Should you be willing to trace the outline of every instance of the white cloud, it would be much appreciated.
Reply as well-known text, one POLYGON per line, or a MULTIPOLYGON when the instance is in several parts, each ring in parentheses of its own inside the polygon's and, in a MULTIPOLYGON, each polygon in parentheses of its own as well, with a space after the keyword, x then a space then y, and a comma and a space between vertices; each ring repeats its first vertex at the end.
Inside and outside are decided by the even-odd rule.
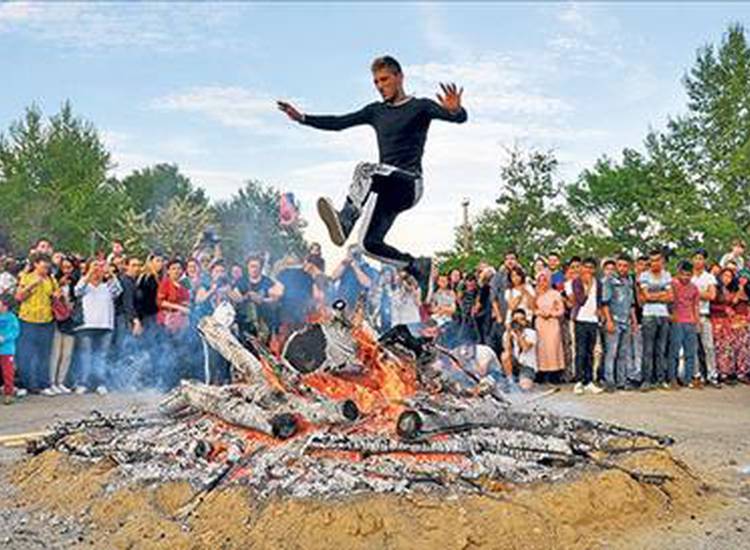
POLYGON ((270 96, 242 87, 202 86, 192 88, 187 91, 172 94, 152 100, 150 107, 159 110, 175 111, 201 114, 226 126, 238 128, 253 128, 259 130, 268 125, 264 119, 273 113, 278 118, 273 100, 270 96))
POLYGON ((55 2, 12 2, 0 4, 0 32, 24 33, 35 39, 78 50, 94 51, 102 49, 122 47, 142 48, 158 52, 190 51, 214 47, 230 47, 235 41, 227 39, 227 33, 216 33, 216 27, 235 18, 238 10, 253 9, 248 4, 233 4, 218 10, 210 4, 192 3, 155 3, 139 2, 135 3, 55 2))

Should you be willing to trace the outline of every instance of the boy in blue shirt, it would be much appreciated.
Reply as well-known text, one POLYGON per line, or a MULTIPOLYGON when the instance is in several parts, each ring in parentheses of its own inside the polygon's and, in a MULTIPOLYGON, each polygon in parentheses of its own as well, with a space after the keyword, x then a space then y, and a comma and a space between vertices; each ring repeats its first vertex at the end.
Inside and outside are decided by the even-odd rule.
POLYGON ((20 325, 17 317, 10 309, 10 298, 7 296, 0 296, 0 369, 2 373, 4 392, 4 402, 7 406, 12 403, 15 392, 14 383, 14 378, 15 370, 14 361, 16 342, 20 333, 20 325))

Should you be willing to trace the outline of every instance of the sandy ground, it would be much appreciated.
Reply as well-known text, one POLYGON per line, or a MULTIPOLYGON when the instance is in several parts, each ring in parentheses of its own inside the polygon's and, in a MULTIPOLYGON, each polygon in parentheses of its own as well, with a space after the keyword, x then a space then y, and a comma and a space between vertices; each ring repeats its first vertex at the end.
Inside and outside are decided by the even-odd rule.
MULTIPOLYGON (((604 541, 596 547, 624 549, 651 549, 674 548, 697 549, 750 549, 750 387, 739 386, 725 389, 686 390, 667 392, 606 394, 598 396, 573 396, 567 388, 536 403, 557 412, 604 420, 673 436, 677 440, 672 452, 720 494, 727 504, 708 514, 696 514, 690 517, 634 531, 629 537, 613 542, 604 541)), ((93 410, 126 412, 151 408, 158 400, 157 395, 109 395, 105 396, 68 396, 56 398, 31 397, 9 407, 0 407, 0 435, 39 430, 58 419, 78 418, 93 410)), ((0 448, 0 475, 23 456, 22 451, 0 448)), ((62 547, 74 544, 79 536, 75 526, 60 523, 60 529, 67 531, 71 538, 61 538, 62 547)), ((4 513, 23 513, 19 511, 6 511, 0 502, 0 524, 4 513)), ((0 533, 0 548, 4 541, 0 533)))

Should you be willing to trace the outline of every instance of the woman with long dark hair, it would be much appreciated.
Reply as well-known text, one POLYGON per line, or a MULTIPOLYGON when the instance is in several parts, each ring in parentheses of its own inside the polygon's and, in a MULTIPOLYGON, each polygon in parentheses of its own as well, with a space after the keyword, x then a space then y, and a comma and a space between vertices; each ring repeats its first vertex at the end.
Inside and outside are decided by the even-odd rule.
POLYGON ((717 371, 721 382, 730 383, 746 379, 750 362, 750 346, 748 340, 747 294, 744 289, 740 288, 738 279, 731 268, 723 268, 719 275, 716 301, 711 303, 711 320, 713 327, 717 371))

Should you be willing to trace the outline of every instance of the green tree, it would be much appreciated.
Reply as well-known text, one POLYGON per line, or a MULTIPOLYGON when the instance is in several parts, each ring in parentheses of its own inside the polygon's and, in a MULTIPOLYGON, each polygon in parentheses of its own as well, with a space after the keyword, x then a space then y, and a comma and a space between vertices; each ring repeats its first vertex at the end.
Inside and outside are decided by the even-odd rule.
POLYGON ((223 250, 226 257, 234 261, 241 261, 248 252, 268 252, 273 262, 289 253, 304 255, 308 247, 302 232, 305 225, 303 221, 293 226, 280 225, 278 209, 280 198, 280 192, 257 181, 252 180, 229 199, 216 203, 215 210, 217 215, 223 250))
POLYGON ((571 224, 564 207, 563 183, 556 175, 558 162, 552 152, 533 151, 526 153, 516 148, 509 151, 508 161, 501 167, 501 190, 494 208, 485 209, 475 221, 472 228, 473 244, 471 253, 467 255, 462 243, 463 229, 457 230, 457 240, 453 253, 446 257, 449 266, 462 256, 468 265, 472 265, 482 258, 496 264, 500 262, 507 250, 514 249, 523 261, 531 261, 536 254, 541 254, 554 250, 567 250, 573 239, 571 224))
POLYGON ((177 165, 164 163, 134 171, 119 183, 120 189, 130 198, 130 204, 136 213, 145 215, 148 222, 153 221, 160 210, 166 207, 176 198, 181 199, 194 206, 206 206, 209 202, 202 188, 195 187, 189 178, 180 172, 177 165))
POLYGON ((670 120, 665 132, 652 136, 647 143, 648 154, 671 167, 674 178, 690 182, 700 194, 704 212, 695 228, 712 248, 723 246, 734 237, 747 234, 750 227, 750 195, 747 191, 750 180, 750 50, 742 25, 736 24, 730 26, 718 46, 707 45, 698 50, 695 63, 682 79, 688 96, 687 113, 670 120))
POLYGON ((0 203, 0 230, 10 237, 11 246, 19 252, 27 249, 30 244, 42 235, 52 239, 57 247, 71 250, 88 251, 93 238, 107 239, 117 219, 119 209, 126 200, 107 178, 107 172, 110 167, 110 156, 93 125, 74 115, 70 102, 65 102, 58 114, 45 121, 41 112, 36 106, 28 107, 21 119, 11 124, 7 134, 0 135, 0 187, 3 191, 3 199, 0 203))
POLYGON ((137 213, 132 207, 125 211, 120 222, 118 231, 128 251, 144 255, 154 249, 170 255, 176 255, 186 258, 190 256, 204 231, 215 221, 215 214, 211 207, 206 204, 198 204, 187 197, 173 196, 166 205, 160 206, 151 216, 149 211, 137 213))

